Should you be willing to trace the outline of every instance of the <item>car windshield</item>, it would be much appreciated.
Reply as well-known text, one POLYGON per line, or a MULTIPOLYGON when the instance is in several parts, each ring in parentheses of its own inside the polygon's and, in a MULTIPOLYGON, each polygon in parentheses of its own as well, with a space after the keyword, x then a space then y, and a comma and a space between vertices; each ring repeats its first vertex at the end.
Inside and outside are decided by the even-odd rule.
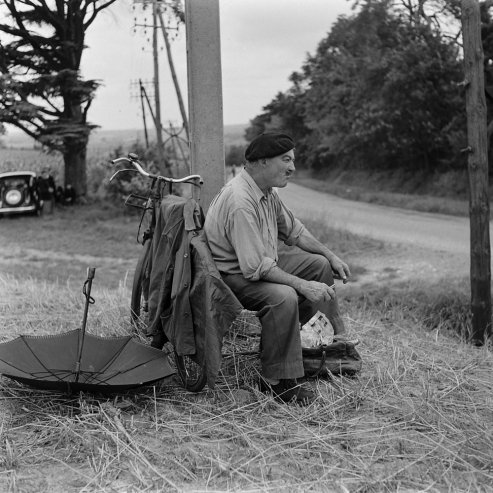
POLYGON ((25 185, 26 185, 27 178, 19 178, 15 177, 17 178, 8 178, 3 180, 3 184, 8 187, 17 187, 25 185))

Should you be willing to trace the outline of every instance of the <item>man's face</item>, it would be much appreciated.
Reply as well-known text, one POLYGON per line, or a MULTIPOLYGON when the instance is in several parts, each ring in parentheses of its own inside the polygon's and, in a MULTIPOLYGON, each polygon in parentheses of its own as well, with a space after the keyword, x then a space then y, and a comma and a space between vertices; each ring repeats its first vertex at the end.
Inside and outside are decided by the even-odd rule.
POLYGON ((295 161, 294 150, 291 150, 283 154, 272 158, 265 159, 266 162, 265 173, 264 177, 269 187, 277 187, 282 188, 286 186, 289 179, 295 170, 294 159, 295 161))

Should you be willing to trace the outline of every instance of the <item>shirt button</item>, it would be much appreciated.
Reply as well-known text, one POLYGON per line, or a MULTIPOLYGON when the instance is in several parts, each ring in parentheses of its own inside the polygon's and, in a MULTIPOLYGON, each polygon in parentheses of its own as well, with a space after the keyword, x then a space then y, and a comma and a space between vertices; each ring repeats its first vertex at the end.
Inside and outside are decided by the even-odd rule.
POLYGON ((187 258, 188 256, 187 252, 186 254, 185 252, 184 257, 187 258))

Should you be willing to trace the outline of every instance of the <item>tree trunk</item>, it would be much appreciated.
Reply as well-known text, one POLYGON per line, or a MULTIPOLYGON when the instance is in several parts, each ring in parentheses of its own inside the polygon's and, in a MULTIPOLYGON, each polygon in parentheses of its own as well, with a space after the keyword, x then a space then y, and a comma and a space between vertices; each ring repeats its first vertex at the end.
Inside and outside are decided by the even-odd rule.
POLYGON ((470 339, 477 344, 484 344, 486 340, 491 334, 491 263, 489 224, 490 215, 489 208, 488 183, 488 151, 486 107, 484 85, 483 53, 480 26, 480 9, 478 0, 462 0, 462 22, 464 53, 468 147, 468 169, 470 189, 470 219, 471 291, 472 333, 470 339))
POLYGON ((63 155, 65 167, 65 187, 69 184, 75 189, 77 199, 85 198, 87 191, 87 180, 86 161, 87 145, 88 141, 82 141, 78 140, 72 141, 65 141, 65 150, 63 155))

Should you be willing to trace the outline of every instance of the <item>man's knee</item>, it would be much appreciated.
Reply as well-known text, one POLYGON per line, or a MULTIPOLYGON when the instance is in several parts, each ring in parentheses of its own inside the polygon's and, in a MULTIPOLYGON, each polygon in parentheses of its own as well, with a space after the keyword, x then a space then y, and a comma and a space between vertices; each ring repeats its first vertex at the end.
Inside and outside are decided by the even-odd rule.
POLYGON ((295 289, 289 286, 280 284, 273 284, 272 292, 270 298, 270 304, 275 305, 284 304, 289 306, 298 304, 298 295, 295 289))
POLYGON ((272 283, 268 295, 265 299, 265 305, 257 312, 257 316, 261 318, 270 312, 272 314, 281 313, 288 318, 298 313, 298 304, 299 300, 298 295, 295 289, 289 286, 285 285, 272 283))
POLYGON ((313 258, 312 271, 314 274, 314 278, 310 280, 314 280, 322 282, 332 286, 334 280, 333 278, 333 274, 331 265, 327 258, 321 255, 317 254, 313 254, 313 258))

